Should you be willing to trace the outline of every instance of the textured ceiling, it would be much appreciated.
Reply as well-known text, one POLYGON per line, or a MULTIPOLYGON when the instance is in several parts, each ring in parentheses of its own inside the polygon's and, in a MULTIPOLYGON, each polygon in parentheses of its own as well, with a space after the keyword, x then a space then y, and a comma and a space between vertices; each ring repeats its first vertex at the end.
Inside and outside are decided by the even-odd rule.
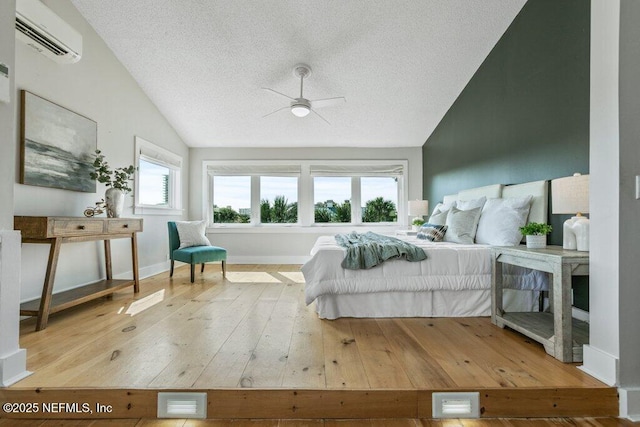
POLYGON ((526 0, 332 0, 252 0, 71 0, 75 6, 95 29, 187 144, 192 147, 314 147, 337 146, 366 147, 421 146, 426 140, 524 4, 526 0), (306 63, 314 70, 305 83, 304 97, 310 99, 345 96, 347 103, 318 110, 332 125, 312 114, 300 119, 286 109, 267 117, 262 116, 289 104, 287 99, 260 89, 265 86, 297 98, 300 84, 291 72, 296 63, 306 63))

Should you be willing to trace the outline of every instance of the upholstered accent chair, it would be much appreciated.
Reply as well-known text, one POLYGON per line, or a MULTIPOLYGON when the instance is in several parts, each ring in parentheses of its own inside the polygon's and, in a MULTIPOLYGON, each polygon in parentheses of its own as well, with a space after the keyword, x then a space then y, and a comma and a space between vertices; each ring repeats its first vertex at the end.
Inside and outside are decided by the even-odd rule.
POLYGON ((196 264, 201 264, 201 273, 204 272, 205 263, 221 261, 222 265, 222 272, 223 278, 226 278, 226 265, 227 251, 223 248, 215 246, 191 246, 180 249, 180 240, 175 221, 169 221, 168 223, 170 262, 171 260, 170 277, 173 277, 174 265, 175 260, 190 264, 191 272, 191 283, 194 283, 195 273, 195 268, 196 264))

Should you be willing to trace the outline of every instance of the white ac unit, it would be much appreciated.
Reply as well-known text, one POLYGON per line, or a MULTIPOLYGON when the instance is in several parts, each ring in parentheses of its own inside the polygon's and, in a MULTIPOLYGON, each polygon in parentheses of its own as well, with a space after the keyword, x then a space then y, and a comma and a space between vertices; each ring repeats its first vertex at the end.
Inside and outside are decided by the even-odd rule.
POLYGON ((54 61, 61 63, 75 63, 81 59, 82 51, 82 35, 42 3, 38 0, 16 0, 16 38, 54 61))

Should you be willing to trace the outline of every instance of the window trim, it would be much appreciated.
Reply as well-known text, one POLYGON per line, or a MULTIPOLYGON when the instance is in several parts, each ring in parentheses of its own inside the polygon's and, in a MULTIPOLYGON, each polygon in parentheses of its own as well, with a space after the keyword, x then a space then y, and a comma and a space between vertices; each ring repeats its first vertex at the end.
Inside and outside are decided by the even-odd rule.
MULTIPOLYGON (((207 220, 208 231, 214 232, 218 231, 243 230, 247 232, 275 232, 286 229, 294 232, 314 229, 323 232, 335 229, 356 228, 380 228, 395 229, 408 226, 408 219, 407 204, 409 199, 408 194, 408 160, 389 159, 391 160, 204 160, 202 166, 202 176, 203 200, 202 217, 207 220), (311 165, 327 165, 337 167, 350 167, 402 165, 402 171, 398 176, 398 221, 381 223, 363 223, 361 219, 361 212, 357 216, 355 210, 361 209, 352 202, 352 222, 346 223, 315 223, 314 215, 313 178, 311 171, 311 165), (259 179, 252 179, 252 205, 255 197, 258 201, 258 210, 252 206, 252 219, 250 223, 244 224, 227 223, 223 224, 213 223, 213 190, 211 169, 219 165, 228 165, 242 167, 278 165, 300 165, 300 171, 298 186, 298 223, 259 223, 259 179), (257 216, 253 217, 256 210, 257 216)), ((352 198, 360 197, 360 176, 375 176, 364 173, 357 176, 352 176, 352 198)))
POLYGON ((182 207, 182 190, 181 185, 183 160, 181 156, 148 141, 138 136, 134 136, 135 154, 135 162, 136 168, 134 186, 134 214, 141 215, 182 215, 184 211, 182 207), (142 204, 139 200, 140 190, 140 173, 139 171, 140 159, 160 166, 167 167, 170 171, 169 186, 168 190, 169 196, 169 205, 163 206, 142 204))

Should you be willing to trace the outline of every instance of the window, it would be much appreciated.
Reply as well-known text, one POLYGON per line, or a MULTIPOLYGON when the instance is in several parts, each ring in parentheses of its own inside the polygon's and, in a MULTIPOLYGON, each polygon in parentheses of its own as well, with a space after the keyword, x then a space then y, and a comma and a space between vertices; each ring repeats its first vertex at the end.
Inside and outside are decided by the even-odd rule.
POLYGON ((169 178, 171 173, 171 169, 163 165, 158 164, 141 156, 138 163, 140 184, 139 185, 140 190, 139 205, 145 205, 165 207, 169 205, 169 178))
POLYGON ((298 223, 298 177, 261 176, 260 178, 260 223, 298 223))
POLYGON ((351 223, 351 178, 347 177, 314 177, 313 181, 314 189, 314 223, 351 223))
POLYGON ((406 225, 406 208, 407 198, 406 181, 407 161, 390 161, 273 161, 204 161, 208 184, 209 203, 206 214, 212 225, 227 226, 231 223, 240 227, 264 226, 268 227, 298 225, 304 226, 397 224, 406 225))
POLYGON ((251 176, 215 176, 213 179, 213 219, 214 223, 249 223, 251 218, 251 176))
POLYGON ((397 178, 393 177, 360 177, 361 191, 361 195, 362 223, 389 222, 397 222, 398 218, 398 191, 397 178))
POLYGON ((206 165, 211 191, 212 208, 208 218, 214 224, 249 224, 253 225, 274 223, 278 224, 295 224, 299 222, 298 208, 300 165, 277 162, 250 162, 250 164, 237 164, 233 162, 210 162, 206 165))
POLYGON ((136 136, 135 140, 136 152, 136 163, 137 167, 135 183, 135 214, 155 214, 176 215, 181 214, 181 200, 180 181, 182 158, 179 156, 136 136))

